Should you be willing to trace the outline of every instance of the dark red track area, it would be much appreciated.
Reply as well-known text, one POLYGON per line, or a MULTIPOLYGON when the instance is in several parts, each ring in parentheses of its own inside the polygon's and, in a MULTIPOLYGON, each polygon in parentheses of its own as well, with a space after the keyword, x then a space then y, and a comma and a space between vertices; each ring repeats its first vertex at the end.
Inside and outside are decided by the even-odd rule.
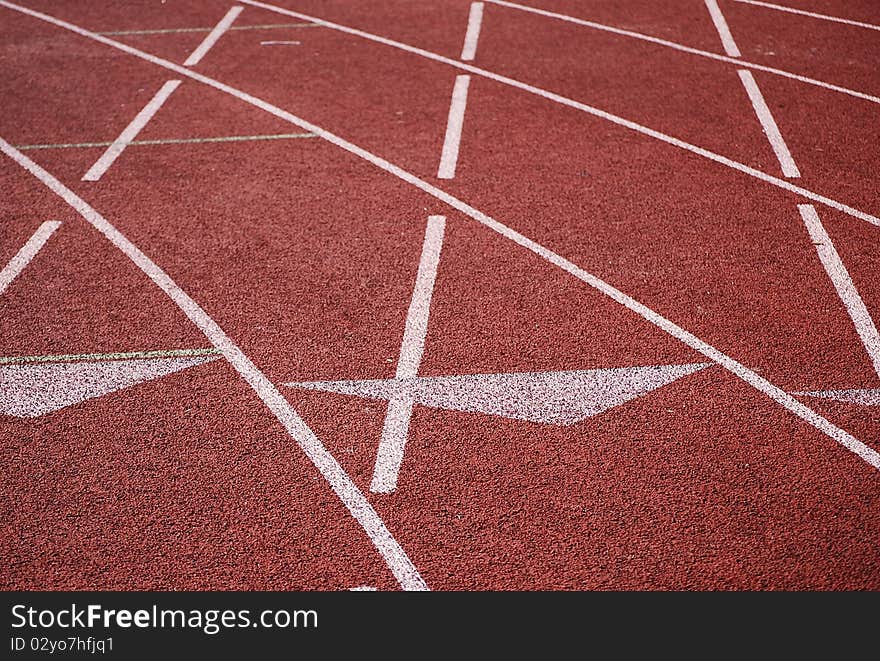
MULTIPOLYGON (((10 147, 0 161, 0 269, 11 274, 15 255, 46 220, 62 224, 0 291, 0 405, 23 401, 16 373, 43 364, 76 366, 201 351, 212 360, 32 417, 0 413, 3 589, 343 590, 427 587, 433 590, 880 590, 880 344, 869 333, 880 318, 880 161, 876 152, 880 102, 759 70, 751 71, 801 176, 788 176, 738 72, 758 63, 873 97, 880 95, 880 31, 731 0, 717 0, 744 62, 740 65, 487 1, 472 65, 638 124, 640 131, 471 71, 297 17, 247 5, 192 69, 237 91, 226 93, 43 19, 0 4, 0 138, 10 147), (546 373, 706 363, 706 368, 566 426, 414 403, 396 489, 386 494, 370 488, 389 405, 387 401, 285 384, 393 379, 402 357, 429 215, 447 218, 417 377, 546 373), (186 311, 149 279, 162 280, 89 224, 95 219, 46 188, 50 175, 96 210, 201 308, 186 311), (182 81, 96 182, 82 178, 169 80, 182 81), (438 177, 456 78, 470 76, 454 177, 438 177), (798 205, 812 205, 844 269, 832 275, 798 205), (831 200, 823 204, 696 153, 700 148, 831 200), (564 259, 637 301, 628 307, 560 267, 564 259), (500 234, 430 193, 432 185, 506 226, 500 234), (333 134, 425 182, 413 184, 335 144, 333 134), (323 137, 243 101, 246 93, 332 134, 323 137), (273 386, 308 431, 286 429, 267 388, 273 386), (803 393, 875 391, 877 401, 857 404, 803 393), (370 538, 364 517, 384 525, 400 556, 370 538), (229 344, 198 328, 200 318, 222 330, 229 344), (310 437, 341 469, 334 474, 310 437), (694 146, 675 146, 651 130, 694 146)), ((181 65, 235 4, 217 1, 110 3, 26 0, 26 7, 181 65)), ((460 62, 472 2, 278 0, 275 6, 380 36, 460 62)), ((723 55, 722 41, 704 0, 597 2, 522 0, 525 5, 723 55)), ((778 0, 797 9, 880 26, 874 3, 778 0)))

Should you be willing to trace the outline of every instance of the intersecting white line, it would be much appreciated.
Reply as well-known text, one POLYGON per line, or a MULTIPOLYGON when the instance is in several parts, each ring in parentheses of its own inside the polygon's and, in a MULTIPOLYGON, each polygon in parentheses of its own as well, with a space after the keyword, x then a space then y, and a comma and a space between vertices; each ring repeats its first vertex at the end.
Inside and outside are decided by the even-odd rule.
POLYGON ((184 62, 184 66, 193 66, 199 63, 206 53, 229 28, 244 8, 240 6, 233 6, 227 13, 205 38, 202 42, 189 56, 184 62))
POLYGON ((73 208, 93 227, 102 234, 148 276, 202 332, 215 348, 219 350, 227 360, 275 416, 324 478, 368 536, 404 590, 428 590, 427 586, 412 562, 364 495, 350 477, 264 373, 251 361, 222 329, 173 279, 116 228, 87 203, 48 172, 0 137, 0 150, 36 178, 73 208))
POLYGON ((755 0, 733 0, 736 2, 744 3, 763 7, 824 20, 834 22, 880 31, 880 25, 873 24, 812 12, 755 0))
POLYGON ((876 373, 880 378, 880 335, 870 314, 829 236, 824 228, 814 207, 808 204, 800 204, 798 208, 822 263, 848 313, 867 352, 876 373))
MULTIPOLYGON (((625 307, 708 358, 817 429, 876 469, 880 469, 880 454, 758 374, 651 309, 551 250, 402 168, 306 120, 254 96, 218 81, 122 43, 96 34, 66 21, 6 1, 0 0, 0 5, 31 16, 119 50, 217 89, 317 135, 332 144, 368 162, 432 196, 551 263, 625 307)), ((822 197, 781 180, 759 173, 779 186, 813 199, 822 197)), ((481 74, 496 75, 435 54, 428 55, 481 74)), ((1 140, 3 151, 30 162, 25 156, 1 140)), ((305 18, 326 26, 333 25, 324 20, 305 18)), ((752 172, 759 172, 740 164, 735 164, 752 172)), ((847 207, 851 216, 858 211, 847 207)), ((609 114, 591 109, 603 116, 609 114)), ((877 225, 880 220, 870 216, 877 225)), ((833 201, 823 198, 826 204, 833 201)), ((279 10, 268 5, 274 12, 279 10)))
MULTIPOLYGON (((401 348, 396 370, 396 379, 416 378, 423 353, 427 332, 430 307, 444 235, 446 218, 438 215, 429 217, 412 297, 407 314, 401 348)), ((413 396, 402 394, 391 398, 389 402, 371 484, 371 491, 378 493, 390 493, 396 489, 398 475, 403 459, 413 404, 413 396)))
POLYGON ((119 136, 85 174, 82 178, 83 181, 98 181, 129 144, 134 141, 138 134, 155 114, 181 82, 180 80, 172 80, 166 82, 154 96, 123 131, 119 136))
POLYGON ((42 224, 17 253, 0 272, 0 295, 4 292, 12 282, 30 262, 60 225, 61 221, 47 221, 42 224))
POLYGON ((456 170, 467 99, 470 76, 466 75, 460 75, 456 77, 452 94, 440 164, 437 176, 441 179, 450 179, 454 178, 456 170))
POLYGON ((800 178, 800 172, 796 164, 765 100, 751 72, 741 68, 738 73, 747 93, 764 132, 779 162, 784 175, 789 178, 800 178))
POLYGON ((736 44, 731 33, 725 18, 718 5, 716 0, 705 0, 705 3, 721 39, 725 52, 732 57, 740 57, 741 53, 736 44))
MULTIPOLYGON (((880 97, 847 88, 779 69, 699 49, 656 37, 599 23, 504 0, 484 0, 485 2, 555 19, 659 45, 679 51, 743 67, 772 73, 776 75, 869 101, 880 105, 880 97)), ((251 0, 239 0, 247 4, 269 8, 273 6, 251 0)), ((329 22, 310 19, 328 27, 333 26, 329 22)))
POLYGON ((472 2, 470 9, 468 23, 463 48, 460 59, 468 61, 473 60, 475 56, 480 32, 484 6, 482 2, 472 2))

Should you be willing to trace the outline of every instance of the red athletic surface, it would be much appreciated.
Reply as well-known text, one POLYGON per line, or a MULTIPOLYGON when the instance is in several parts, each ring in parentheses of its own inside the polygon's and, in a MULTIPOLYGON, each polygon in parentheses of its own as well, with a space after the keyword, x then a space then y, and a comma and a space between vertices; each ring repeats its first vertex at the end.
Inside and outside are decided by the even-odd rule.
MULTIPOLYGON (((32 150, 25 153, 84 199, 172 277, 270 379, 353 479, 432 590, 880 590, 880 471, 717 364, 571 427, 415 406, 396 492, 369 493, 386 402, 281 386, 286 382, 393 378, 428 215, 448 218, 420 376, 565 370, 706 362, 707 358, 565 272, 392 175, 318 138, 128 147, 98 182, 80 181, 105 147, 32 150)), ((329 28, 228 31, 192 69, 283 108, 415 174, 603 279, 788 392, 879 388, 880 379, 810 240, 797 208, 808 200, 637 132, 472 74, 456 177, 436 179, 454 79, 464 71, 329 28), (297 40, 300 45, 260 46, 268 39, 297 40)), ((385 561, 301 449, 230 365, 219 360, 31 419, 0 416, 2 463, 0 533, 3 589, 400 589, 385 561)), ((486 2, 475 65, 624 117, 781 178, 780 168, 733 65, 486 2)), ((0 161, 0 269, 43 221, 64 224, 0 297, 0 357, 207 348, 210 342, 137 267, 32 175, 4 155, 0 161)), ((0 137, 12 145, 113 141, 167 79, 184 80, 137 139, 194 138, 303 132, 235 98, 46 22, 0 6, 0 137)), ((880 216, 879 104, 756 70, 754 75, 802 175, 794 184, 880 216)), ((718 0, 744 59, 880 96, 880 32, 718 0)), ((459 59, 471 2, 276 0, 275 4, 459 59)), ((703 0, 522 1, 526 4, 724 54, 703 0)), ((212 27, 233 4, 225 1, 114 2, 21 0, 29 7, 93 31, 212 27)), ((880 321, 880 228, 817 203, 815 207, 869 312, 880 321)), ((805 404, 872 448, 880 451, 880 408, 802 397, 805 404)), ((206 33, 182 32, 112 37, 180 65, 206 33)), ((801 9, 880 25, 880 10, 872 1, 778 0, 801 9)), ((300 22, 246 4, 235 26, 300 22)))

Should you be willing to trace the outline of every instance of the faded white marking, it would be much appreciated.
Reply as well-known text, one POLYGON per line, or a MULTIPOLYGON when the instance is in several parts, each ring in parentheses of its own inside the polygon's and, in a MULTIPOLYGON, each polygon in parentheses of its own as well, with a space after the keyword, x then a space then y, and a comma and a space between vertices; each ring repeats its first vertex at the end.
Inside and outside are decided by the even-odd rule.
POLYGON ((871 316, 823 225, 814 207, 808 204, 800 204, 798 208, 821 261, 849 315, 866 350, 876 373, 880 377, 880 335, 871 316))
POLYGON ((873 30, 880 31, 880 25, 873 24, 807 11, 756 0, 734 0, 734 1, 763 7, 814 18, 873 30))
POLYGON ((800 172, 786 144, 767 104, 751 72, 740 69, 738 73, 747 93, 764 132, 781 166, 784 176, 791 178, 800 178, 800 172))
POLYGON ((107 353, 91 354, 74 354, 0 357, 0 364, 12 364, 85 361, 105 361, 125 359, 148 358, 167 358, 188 357, 210 355, 217 355, 221 353, 215 348, 205 348, 201 349, 181 349, 107 353))
POLYGON ((846 390, 812 391, 794 392, 793 395, 820 398, 825 398, 843 402, 866 406, 880 406, 880 389, 852 389, 846 390))
POLYGON ((349 589, 349 591, 377 591, 377 588, 370 586, 366 585, 355 587, 349 589))
POLYGON ((82 178, 83 181, 98 181, 107 170, 150 120, 180 83, 180 80, 167 81, 110 146, 82 178))
POLYGON ((443 179, 450 179, 454 178, 457 165, 461 136, 467 100, 467 95, 470 77, 466 75, 460 75, 456 77, 452 95, 443 147, 437 177, 443 179))
MULTIPOLYGON (((32 16, 181 74, 224 92, 317 135, 332 144, 366 161, 443 202, 582 281, 715 362, 874 467, 880 469, 880 454, 811 409, 755 372, 614 287, 554 252, 455 197, 394 164, 340 137, 261 99, 165 60, 53 17, 0 0, 0 5, 32 16)), ((819 201, 874 224, 880 225, 879 219, 778 179, 693 146, 688 146, 698 153, 769 181, 779 187, 819 201)), ((674 144, 688 144, 595 109, 589 109, 594 113, 631 128, 637 127, 674 144)), ((0 146, 19 163, 30 163, 24 167, 48 177, 52 177, 7 143, 0 141, 0 146)), ((434 54, 427 54, 431 58, 467 68, 487 77, 503 78, 434 54)), ((53 178, 62 191, 75 195, 53 178)), ((556 95, 541 91, 550 98, 556 95)), ((298 424, 306 425, 297 416, 298 424)), ((527 89, 526 84, 516 83, 527 89)))
MULTIPOLYGON (((644 34, 598 23, 562 14, 502 0, 483 0, 486 2, 543 16, 651 43, 683 52, 756 70, 763 71, 865 100, 875 103, 880 104, 880 97, 871 95, 779 69, 715 53, 694 48, 681 44, 644 34)), ((250 5, 268 7, 262 3, 257 3, 250 0, 240 0, 250 5)), ((329 23, 324 27, 332 27, 329 23)), ((327 23, 321 20, 321 24, 327 23)), ((316 21, 320 19, 310 19, 316 21)))
POLYGON ((459 59, 470 61, 474 59, 476 52, 481 26, 484 6, 482 2, 472 2, 470 9, 466 34, 462 52, 459 59))
MULTIPOLYGON (((238 136, 229 136, 196 138, 136 140, 124 144, 127 146, 141 146, 187 144, 216 143, 248 141, 274 140, 308 138, 317 137, 310 133, 299 133, 297 134, 281 134, 238 136)), ((87 143, 62 143, 46 144, 16 145, 16 149, 21 151, 51 149, 88 148, 107 146, 112 145, 112 142, 89 142, 87 143)))
MULTIPOLYGON (((524 91, 568 107, 574 108, 700 156, 782 189, 789 191, 880 227, 880 218, 803 188, 726 157, 605 111, 510 78, 434 53, 385 38, 317 18, 251 0, 241 0, 241 2, 281 14, 312 21, 316 24, 412 53, 431 60, 440 62, 524 91)), ((176 65, 119 43, 93 34, 63 21, 13 5, 6 0, 0 0, 0 6, 6 6, 35 16, 107 44, 177 72, 176 65)), ((263 101, 207 77, 195 78, 196 74, 189 72, 190 76, 215 88, 226 91, 279 117, 278 109, 263 101)), ((315 126, 304 120, 298 118, 288 120, 304 128, 315 126)), ((333 135, 324 130, 324 136, 333 135)), ((740 62, 730 57, 731 62, 740 62)))
MULTIPOLYGON (((407 314, 395 378, 404 379, 415 377, 423 355, 432 298, 444 235, 446 218, 442 216, 429 216, 413 293, 407 314)), ((392 397, 389 402, 375 464, 370 490, 377 493, 389 493, 395 490, 398 476, 404 455, 413 403, 411 396, 401 393, 399 397, 392 397)))
POLYGON ((413 402, 423 406, 448 410, 480 413, 513 419, 556 425, 571 425, 627 402, 707 367, 709 363, 650 366, 568 371, 464 375, 433 377, 401 377, 384 380, 374 380, 286 383, 287 386, 339 393, 380 400, 413 402))
POLYGON ((95 362, 68 362, 41 364, 18 364, 0 365, 0 413, 20 417, 37 417, 94 398, 124 389, 204 363, 216 360, 219 356, 122 360, 95 362))
POLYGON ((202 42, 189 56, 184 62, 184 66, 193 66, 199 63, 204 56, 218 40, 230 27, 234 21, 244 8, 240 6, 233 6, 205 38, 202 42))
POLYGON ((741 54, 733 38, 725 18, 718 5, 716 0, 705 0, 705 3, 714 24, 719 34, 724 49, 728 56, 739 58, 741 54))
MULTIPOLYGON (((110 31, 96 32, 96 34, 110 36, 140 35, 209 32, 214 28, 205 27, 203 28, 177 28, 110 31)), ((256 25, 232 26, 228 28, 228 31, 254 30, 261 30, 287 28, 302 28, 319 27, 313 23, 288 23, 284 24, 260 24, 256 25)))
POLYGON ((53 233, 57 230, 61 223, 60 221, 46 221, 40 225, 35 232, 0 272, 0 295, 4 292, 12 282, 32 260, 45 244, 53 233))
POLYGON ((301 45, 301 41, 291 41, 273 40, 268 41, 261 41, 260 44, 264 46, 267 45, 301 45))
POLYGON ((93 208, 48 172, 0 137, 0 150, 39 180, 79 213, 88 223, 101 233, 151 279, 203 333, 213 346, 218 349, 276 417, 325 479, 370 539, 403 589, 408 590, 428 590, 427 586, 410 559, 357 486, 273 384, 225 333, 216 322, 157 265, 93 208))

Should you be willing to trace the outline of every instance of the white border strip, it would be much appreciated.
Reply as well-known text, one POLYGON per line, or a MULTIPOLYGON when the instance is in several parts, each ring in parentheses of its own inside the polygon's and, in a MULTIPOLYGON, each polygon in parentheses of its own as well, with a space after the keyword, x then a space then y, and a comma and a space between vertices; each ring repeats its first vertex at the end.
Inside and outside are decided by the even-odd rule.
POLYGON ((242 11, 244 7, 238 6, 233 6, 215 27, 211 31, 202 42, 189 56, 184 63, 184 66, 193 66, 199 63, 200 61, 208 51, 231 26, 234 21, 242 11))
MULTIPOLYGON (((562 105, 576 109, 698 155, 755 178, 880 227, 880 218, 800 187, 789 182, 723 156, 600 109, 507 77, 438 54, 382 37, 306 15, 251 0, 240 0, 247 4, 264 8, 277 13, 311 21, 319 25, 350 34, 424 57, 527 92, 562 105)), ((159 63, 160 59, 127 46, 99 36, 60 20, 29 10, 25 10, 5 0, 0 0, 0 6, 6 6, 35 16, 151 61, 159 63)), ((203 77, 196 79, 223 91, 230 89, 217 81, 203 77)), ((177 71, 176 65, 161 59, 161 66, 177 71)), ((191 78, 199 75, 184 69, 191 78)), ((301 126, 313 126, 303 120, 301 126)), ((249 95, 236 91, 244 97, 249 95)), ((730 58, 731 62, 740 62, 730 58)))
MULTIPOLYGON (((410 305, 408 309, 396 372, 396 379, 415 378, 423 356, 431 304, 444 236, 446 220, 444 216, 436 215, 428 218, 421 255, 410 305)), ((389 400, 370 488, 373 493, 391 493, 396 489, 398 476, 404 455, 414 398, 408 394, 399 394, 389 400)))
POLYGON ((722 42, 724 49, 728 56, 739 58, 741 53, 733 38, 726 20, 717 3, 717 0, 705 0, 706 6, 722 42))
POLYGON ((445 135, 437 177, 441 179, 453 179, 455 175, 466 106, 470 75, 458 75, 455 81, 449 110, 445 135))
POLYGON ((0 272, 0 295, 4 292, 12 282, 31 261, 61 224, 61 221, 46 221, 40 225, 36 231, 0 272))
POLYGON ((482 2, 472 2, 470 9, 466 34, 462 52, 460 58, 462 60, 470 61, 474 59, 476 52, 481 26, 484 6, 482 2))
POLYGON ((763 96, 750 70, 740 69, 738 74, 752 104, 754 110, 761 124, 763 130, 779 162, 784 176, 791 178, 797 178, 801 176, 798 168, 763 96))
POLYGON ((734 1, 777 10, 790 13, 843 24, 880 31, 880 25, 873 24, 816 13, 770 3, 754 0, 734 0, 734 1))
POLYGON ((180 80, 167 81, 110 146, 85 174, 82 178, 83 181, 98 181, 129 144, 133 142, 139 133, 155 114, 181 82, 180 80))
MULTIPOLYGON (((667 40, 636 32, 602 24, 562 14, 502 0, 485 0, 485 2, 560 20, 571 23, 659 45, 683 52, 715 60, 770 73, 875 103, 880 104, 879 97, 779 69, 746 61, 728 56, 702 50, 667 40)), ((266 5, 248 0, 240 0, 248 4, 266 7, 266 5)))
MULTIPOLYGON (((826 419, 753 371, 607 283, 546 248, 453 196, 384 159, 284 110, 235 88, 124 44, 90 32, 82 28, 41 13, 13 5, 5 0, 0 0, 0 6, 8 7, 118 49, 162 67, 175 71, 226 93, 315 134, 332 144, 368 162, 432 196, 562 269, 588 285, 596 289, 721 366, 825 434, 875 468, 880 470, 880 454, 826 419)), ((24 160, 31 161, 6 144, 4 150, 11 149, 24 160)), ((797 188, 782 180, 777 180, 785 187, 797 188)), ((277 390, 269 384, 276 395, 277 390)))
POLYGON ((864 302, 860 296, 847 270, 819 218, 818 214, 813 206, 808 204, 800 204, 798 208, 822 263, 848 313, 867 352, 876 373, 880 378, 880 334, 864 302))
POLYGON ((214 347, 220 351, 226 359, 272 412, 327 481, 345 506, 363 528, 404 590, 426 590, 427 586, 416 568, 357 486, 273 384, 225 333, 216 322, 157 265, 93 208, 48 172, 0 137, 0 150, 26 170, 62 199, 124 254, 160 288, 202 332, 214 347))

